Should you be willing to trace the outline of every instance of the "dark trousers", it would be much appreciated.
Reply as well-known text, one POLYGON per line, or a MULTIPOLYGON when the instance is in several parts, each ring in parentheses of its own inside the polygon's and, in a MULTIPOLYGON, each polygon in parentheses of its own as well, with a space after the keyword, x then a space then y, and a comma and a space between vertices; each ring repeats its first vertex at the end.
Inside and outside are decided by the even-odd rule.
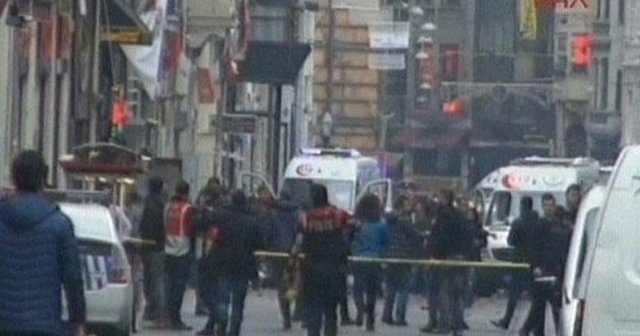
POLYGON ((142 256, 143 266, 143 288, 146 304, 144 317, 148 320, 154 320, 164 318, 164 271, 165 263, 164 258, 165 256, 163 251, 145 251, 142 256))
POLYGON ((166 256, 167 306, 170 322, 176 325, 182 324, 181 314, 180 316, 184 296, 190 276, 191 266, 191 255, 189 254, 182 256, 176 256, 168 255, 166 256))
POLYGON ((427 295, 427 300, 429 308, 429 327, 441 327, 444 322, 443 320, 447 314, 444 312, 441 297, 441 286, 445 279, 442 270, 425 270, 424 279, 427 295))
POLYGON ((347 278, 346 275, 343 279, 343 285, 344 291, 343 289, 343 294, 339 303, 339 308, 341 320, 344 322, 347 322, 351 320, 349 311, 348 300, 348 293, 347 289, 348 285, 347 282, 347 278))
POLYGON ((508 327, 513 317, 518 303, 521 297, 523 292, 529 287, 530 279, 529 273, 522 271, 512 273, 509 283, 509 294, 506 311, 502 320, 508 327))
POLYGON ((340 299, 345 295, 341 287, 345 276, 338 274, 330 274, 319 272, 309 272, 304 274, 303 285, 303 293, 305 309, 305 320, 307 324, 307 330, 308 336, 321 336, 321 329, 324 329, 324 336, 336 336, 338 327, 337 324, 337 311, 340 299))
POLYGON ((213 281, 214 285, 206 287, 203 291, 204 296, 207 298, 206 303, 210 310, 210 316, 205 328, 208 332, 213 332, 217 327, 219 331, 229 328, 227 335, 232 336, 239 336, 241 331, 241 326, 243 321, 245 304, 249 286, 249 280, 245 279, 233 279, 225 277, 221 277, 213 281), (230 317, 229 310, 231 311, 230 317))
POLYGON ((390 266, 386 273, 386 287, 385 300, 383 314, 383 319, 387 321, 393 321, 393 310, 395 305, 395 317, 396 321, 401 322, 406 321, 406 315, 409 293, 411 289, 413 274, 411 268, 408 266, 403 265, 399 266, 390 266))
MULTIPOLYGON (((443 319, 443 327, 456 331, 460 331, 464 329, 464 318, 465 296, 468 283, 468 271, 460 268, 454 269, 446 269, 442 271, 444 278, 441 288, 442 307, 445 315, 443 319)), ((458 258, 451 258, 454 260, 462 260, 458 258)))
POLYGON ((551 306, 555 325, 557 331, 559 323, 561 301, 556 288, 548 284, 542 283, 534 283, 532 292, 533 298, 529 314, 522 330, 528 334, 532 332, 536 336, 545 336, 545 330, 546 308, 548 302, 551 306))
POLYGON ((363 264, 361 265, 354 266, 354 299, 357 308, 358 320, 361 320, 363 316, 367 316, 367 326, 373 326, 375 319, 375 307, 378 295, 378 290, 380 274, 379 266, 374 264, 363 264))

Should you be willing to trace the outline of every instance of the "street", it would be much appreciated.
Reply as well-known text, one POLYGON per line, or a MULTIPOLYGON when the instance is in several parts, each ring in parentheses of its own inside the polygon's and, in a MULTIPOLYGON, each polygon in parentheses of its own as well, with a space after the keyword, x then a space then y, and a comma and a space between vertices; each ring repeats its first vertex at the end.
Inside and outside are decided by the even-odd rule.
MULTIPOLYGON (((258 292, 250 292, 247 302, 242 334, 246 336, 269 335, 283 336, 288 335, 305 335, 299 325, 294 326, 293 331, 283 332, 280 328, 280 320, 274 291, 266 290, 258 292)), ((474 304, 473 308, 466 313, 466 320, 472 329, 464 335, 475 336, 515 336, 526 315, 528 304, 524 303, 520 304, 518 311, 512 324, 514 328, 506 333, 492 326, 489 321, 501 315, 503 311, 506 300, 501 298, 492 298, 488 299, 480 299, 474 304)), ((413 296, 408 319, 410 327, 390 327, 377 322, 375 334, 400 336, 419 335, 418 329, 427 323, 427 312, 419 309, 423 301, 413 296)), ((194 317, 194 295, 191 290, 186 297, 183 312, 184 322, 195 329, 190 332, 177 332, 150 330, 144 330, 138 334, 144 336, 159 335, 183 336, 192 335, 203 327, 206 319, 201 317, 194 317)), ((355 327, 340 328, 340 335, 369 335, 364 329, 355 327)), ((554 335, 548 323, 548 330, 547 335, 554 335)), ((377 309, 379 315, 382 308, 380 300, 377 309)), ((356 308, 352 307, 352 315, 356 308)))

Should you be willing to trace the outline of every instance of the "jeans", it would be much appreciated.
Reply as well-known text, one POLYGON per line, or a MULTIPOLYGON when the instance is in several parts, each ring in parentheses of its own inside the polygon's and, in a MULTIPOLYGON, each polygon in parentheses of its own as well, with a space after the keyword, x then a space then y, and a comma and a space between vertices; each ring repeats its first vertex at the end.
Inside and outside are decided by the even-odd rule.
POLYGON ((406 314, 408 303, 409 294, 412 284, 413 275, 410 267, 402 265, 403 266, 391 266, 387 271, 386 277, 387 289, 385 296, 383 319, 387 321, 393 321, 393 309, 395 304, 395 318, 397 322, 402 322, 406 321, 406 314))
POLYGON ((287 296, 287 292, 292 285, 288 278, 288 273, 287 268, 288 266, 287 261, 282 260, 274 261, 272 265, 273 275, 277 285, 278 291, 278 302, 283 323, 286 328, 290 327, 292 318, 291 307, 292 304, 287 296))
POLYGON ((375 306, 377 299, 379 280, 379 275, 380 271, 378 265, 370 264, 364 264, 360 265, 354 266, 354 299, 357 309, 357 320, 360 321, 365 314, 367 318, 367 326, 373 326, 375 318, 375 306))
MULTIPOLYGON (((444 276, 444 281, 441 288, 441 294, 443 309, 445 315, 443 319, 443 327, 452 329, 454 331, 460 331, 464 329, 464 318, 465 296, 466 290, 468 283, 468 270, 457 268, 455 269, 447 269, 442 271, 444 276)), ((450 258, 454 260, 462 260, 462 258, 450 258)))
POLYGON ((222 287, 220 289, 223 300, 227 307, 230 305, 231 315, 230 313, 229 323, 230 321, 228 336, 239 336, 244 316, 245 303, 249 286, 249 279, 232 279, 230 278, 225 280, 223 279, 220 284, 222 287))
POLYGON ((143 255, 143 289, 146 303, 145 310, 145 319, 150 320, 155 320, 166 317, 163 315, 166 314, 165 303, 164 277, 165 275, 165 255, 163 251, 146 251, 143 255))
POLYGON ((177 256, 167 255, 166 258, 167 301, 169 318, 171 323, 175 325, 179 325, 183 324, 182 320, 180 315, 184 296, 190 276, 191 266, 191 255, 189 254, 182 256, 177 256))
POLYGON ((530 280, 530 276, 527 272, 521 271, 517 271, 511 274, 509 285, 509 294, 507 306, 504 317, 500 320, 506 324, 504 325, 509 325, 513 317, 518 303, 523 293, 529 285, 530 280))

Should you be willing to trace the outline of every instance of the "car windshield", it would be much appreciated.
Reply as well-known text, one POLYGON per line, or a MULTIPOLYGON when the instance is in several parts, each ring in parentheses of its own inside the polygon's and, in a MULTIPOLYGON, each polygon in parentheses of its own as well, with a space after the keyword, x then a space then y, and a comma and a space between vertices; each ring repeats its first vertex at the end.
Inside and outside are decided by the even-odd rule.
POLYGON ((112 224, 110 215, 107 209, 96 207, 68 206, 62 205, 61 209, 71 220, 74 226, 75 233, 78 238, 103 239, 109 240, 113 238, 113 233, 111 227, 112 224))
POLYGON ((300 205, 307 209, 311 208, 310 185, 314 183, 322 185, 326 187, 328 191, 330 204, 331 204, 341 209, 349 210, 353 207, 354 197, 354 185, 352 181, 317 179, 286 179, 283 185, 283 189, 289 190, 300 205))

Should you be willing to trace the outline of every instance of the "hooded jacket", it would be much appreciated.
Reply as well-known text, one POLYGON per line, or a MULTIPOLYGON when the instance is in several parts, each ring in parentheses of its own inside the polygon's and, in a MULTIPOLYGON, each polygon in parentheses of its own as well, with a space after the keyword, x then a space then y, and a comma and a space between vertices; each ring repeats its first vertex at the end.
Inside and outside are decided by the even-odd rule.
POLYGON ((281 201, 275 206, 274 217, 274 230, 273 234, 272 247, 274 251, 283 252, 291 252, 292 249, 295 242, 296 237, 301 214, 296 204, 292 202, 281 201))
POLYGON ((140 225, 140 235, 142 239, 149 240, 155 242, 155 245, 149 247, 145 247, 146 250, 163 251, 165 244, 165 236, 164 215, 166 199, 160 194, 152 194, 146 198, 140 225))
POLYGON ((67 297, 70 320, 73 324, 84 323, 86 317, 86 311, 82 273, 80 263, 78 246, 71 221, 61 213, 58 207, 37 194, 25 194, 16 196, 0 203, 0 335, 9 332, 26 332, 63 334, 61 291, 63 287, 67 297))

